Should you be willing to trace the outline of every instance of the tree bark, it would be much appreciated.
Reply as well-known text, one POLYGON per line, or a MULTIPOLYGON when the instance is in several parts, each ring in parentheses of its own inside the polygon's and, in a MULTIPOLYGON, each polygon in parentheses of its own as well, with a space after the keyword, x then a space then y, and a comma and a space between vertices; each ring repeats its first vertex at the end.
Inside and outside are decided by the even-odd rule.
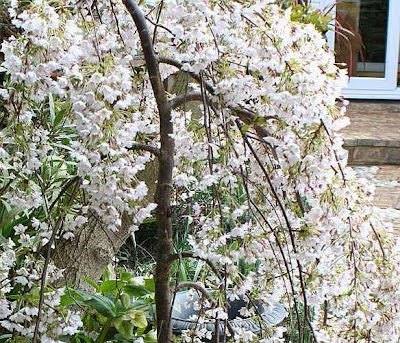
POLYGON ((60 282, 80 289, 89 290, 93 288, 87 283, 86 279, 98 280, 104 271, 105 267, 111 262, 131 233, 129 229, 132 223, 132 219, 124 214, 122 220, 122 225, 119 231, 113 232, 104 226, 99 218, 94 214, 89 214, 89 219, 87 223, 76 232, 74 240, 63 240, 58 243, 53 254, 53 260, 56 266, 65 270, 64 277, 60 282))
MULTIPOLYGON (((4 41, 6 40, 13 35, 16 35, 18 31, 16 27, 12 24, 8 9, 4 4, 0 4, 0 44, 4 41)), ((3 59, 3 54, 4 53, 0 52, 0 61, 4 60, 3 59)))
MULTIPOLYGON (((121 227, 117 232, 113 232, 109 229, 105 228, 100 218, 94 214, 89 214, 88 222, 76 232, 73 240, 64 240, 58 241, 52 259, 57 267, 64 269, 64 278, 60 280, 60 284, 67 284, 73 287, 86 290, 91 289, 91 286, 84 280, 87 278, 98 281, 108 264, 109 265, 131 234, 129 228, 132 224, 132 218, 126 214, 122 215, 121 227)), ((152 202, 156 189, 155 185, 158 168, 158 159, 155 159, 146 165, 146 169, 138 174, 138 178, 145 181, 148 186, 148 193, 146 197, 146 201, 152 202)))
POLYGON ((152 40, 145 18, 140 8, 134 0, 122 0, 133 19, 138 30, 139 35, 152 88, 157 104, 159 114, 160 126, 160 137, 161 145, 159 157, 159 167, 157 187, 155 199, 157 206, 158 244, 157 261, 155 278, 156 298, 157 329, 158 343, 167 343, 172 342, 172 332, 170 320, 171 293, 170 284, 170 276, 172 263, 170 257, 173 251, 171 207, 172 177, 172 173, 174 162, 174 141, 172 137, 173 129, 171 114, 172 109, 167 99, 159 68, 158 60, 154 51, 152 40))

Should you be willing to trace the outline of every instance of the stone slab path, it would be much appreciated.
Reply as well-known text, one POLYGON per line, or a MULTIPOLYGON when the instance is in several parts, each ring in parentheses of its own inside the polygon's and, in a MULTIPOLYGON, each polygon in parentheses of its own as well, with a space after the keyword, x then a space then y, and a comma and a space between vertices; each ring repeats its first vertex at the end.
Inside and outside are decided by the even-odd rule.
POLYGON ((367 179, 376 186, 374 201, 374 205, 378 207, 384 218, 392 222, 395 230, 400 236, 400 165, 386 165, 382 166, 361 166, 353 167, 359 176, 367 179))
POLYGON ((376 186, 374 203, 380 210, 383 217, 392 222, 396 231, 400 236, 400 101, 381 101, 351 100, 347 113, 352 123, 342 131, 344 142, 344 146, 349 152, 349 164, 352 165, 360 177, 365 177, 376 186))

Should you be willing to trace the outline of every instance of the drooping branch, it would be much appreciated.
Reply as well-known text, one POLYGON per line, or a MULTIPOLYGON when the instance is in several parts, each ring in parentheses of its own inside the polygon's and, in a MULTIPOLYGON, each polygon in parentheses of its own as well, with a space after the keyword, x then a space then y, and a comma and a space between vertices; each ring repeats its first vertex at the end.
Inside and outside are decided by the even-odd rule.
POLYGON ((46 285, 46 281, 48 269, 50 261, 53 243, 55 242, 57 235, 63 224, 65 215, 70 206, 72 205, 79 190, 81 185, 82 180, 79 176, 78 178, 74 179, 75 185, 69 198, 67 205, 55 224, 52 229, 52 233, 48 243, 47 244, 48 246, 42 273, 41 277, 40 290, 39 304, 38 309, 38 314, 36 320, 33 338, 32 339, 33 343, 36 343, 39 337, 39 330, 42 314, 46 285))
MULTIPOLYGON (((287 213, 285 207, 276 190, 271 180, 270 176, 262 162, 256 151, 248 139, 246 134, 242 132, 242 135, 245 143, 249 148, 256 161, 263 173, 266 178, 268 184, 272 194, 276 201, 280 209, 283 216, 288 229, 290 239, 294 253, 297 254, 297 245, 296 247, 294 232, 287 213)), ((298 258, 296 261, 299 273, 300 284, 303 294, 304 318, 310 328, 312 334, 315 342, 318 342, 317 338, 316 338, 312 324, 309 318, 309 312, 306 293, 306 288, 303 276, 303 268, 298 258)), ((237 120, 237 124, 240 129, 241 125, 237 120)))
POLYGON ((173 131, 173 126, 171 114, 172 109, 166 95, 159 68, 158 60, 154 51, 153 42, 145 17, 138 5, 134 0, 122 0, 133 19, 138 31, 149 77, 154 95, 157 105, 160 123, 159 126, 161 146, 159 154, 159 164, 157 188, 155 196, 155 201, 157 204, 158 246, 156 271, 155 276, 155 289, 158 343, 170 343, 172 340, 172 331, 170 323, 170 307, 171 303, 170 280, 171 269, 172 263, 169 259, 173 251, 172 230, 171 198, 172 184, 172 172, 174 164, 174 153, 175 145, 172 137, 173 131))

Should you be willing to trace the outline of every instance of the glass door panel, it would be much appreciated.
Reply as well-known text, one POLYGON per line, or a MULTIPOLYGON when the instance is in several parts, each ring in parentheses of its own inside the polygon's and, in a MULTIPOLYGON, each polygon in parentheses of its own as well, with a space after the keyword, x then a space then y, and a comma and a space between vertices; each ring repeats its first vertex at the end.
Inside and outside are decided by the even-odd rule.
POLYGON ((335 38, 335 50, 337 63, 343 63, 348 69, 350 78, 349 89, 385 89, 389 90, 397 88, 398 76, 400 21, 400 0, 340 0, 336 7, 336 21, 339 26, 335 38))
POLYGON ((397 82, 397 87, 400 87, 400 48, 399 50, 399 54, 398 59, 399 57, 398 61, 399 63, 398 62, 398 67, 397 82))
POLYGON ((388 0, 345 0, 337 4, 336 19, 344 27, 340 34, 336 34, 335 44, 336 50, 337 62, 341 62, 346 64, 348 68, 350 76, 367 77, 375 77, 384 78, 384 74, 386 55, 387 27, 388 19, 388 0))

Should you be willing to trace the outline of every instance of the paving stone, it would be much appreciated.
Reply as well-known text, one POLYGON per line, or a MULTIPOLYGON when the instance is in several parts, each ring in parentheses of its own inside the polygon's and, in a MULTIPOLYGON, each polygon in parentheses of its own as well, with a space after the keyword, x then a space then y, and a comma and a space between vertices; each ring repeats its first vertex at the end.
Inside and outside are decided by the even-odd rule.
POLYGON ((392 208, 399 209, 397 208, 396 208, 400 202, 400 187, 396 187, 378 186, 377 188, 376 186, 374 201, 374 205, 381 208, 392 208))
POLYGON ((397 237, 398 236, 400 235, 400 220, 394 220, 393 223, 393 228, 397 237))
POLYGON ((392 180, 400 182, 400 168, 397 166, 390 165, 388 166, 379 166, 378 171, 376 175, 376 179, 381 180, 392 180))

